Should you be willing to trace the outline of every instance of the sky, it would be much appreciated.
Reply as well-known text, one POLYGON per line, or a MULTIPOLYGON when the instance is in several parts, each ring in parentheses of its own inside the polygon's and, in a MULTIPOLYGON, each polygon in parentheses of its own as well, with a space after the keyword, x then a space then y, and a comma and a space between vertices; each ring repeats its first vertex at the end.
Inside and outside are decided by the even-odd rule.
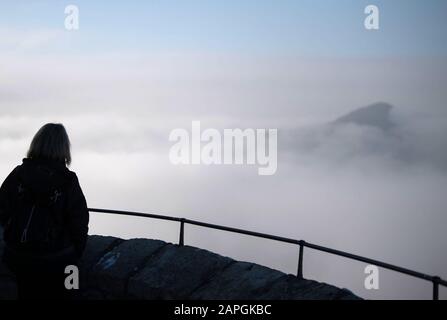
MULTIPOLYGON (((143 211, 178 216, 301 239, 400 265, 447 278, 446 239, 447 140, 447 40, 447 2, 440 0, 344 1, 232 1, 0 1, 0 180, 4 178, 24 156, 34 133, 47 121, 62 122, 67 128, 73 147, 73 170, 77 173, 90 207, 143 211), (248 166, 173 166, 169 161, 169 133, 176 128, 190 129, 193 120, 199 120, 204 128, 278 128, 278 170, 274 176, 259 177, 255 168, 248 166), (332 130, 328 123, 348 112, 379 101, 393 105, 390 117, 397 126, 391 134, 353 124, 332 130), (370 32, 363 27, 364 9, 370 3, 380 8, 380 30, 370 32), (64 7, 69 4, 76 4, 80 9, 79 31, 64 30, 64 7)), ((431 285, 383 270, 381 290, 369 291, 363 288, 364 265, 306 251, 305 276, 348 288, 367 298, 430 298, 431 285)), ((296 248, 188 227, 186 231, 187 243, 239 259, 257 262, 292 274, 296 269, 296 248)), ((176 242, 178 229, 168 223, 93 215, 89 232, 126 237, 151 237, 176 242)))
MULTIPOLYGON (((79 7, 81 14, 81 28, 77 34, 71 36, 69 43, 57 43, 54 47, 66 52, 136 51, 140 50, 169 51, 196 51, 251 53, 258 52, 309 55, 313 56, 398 55, 444 55, 447 51, 445 31, 447 24, 444 18, 447 7, 446 1, 438 0, 424 1, 416 0, 372 1, 354 0, 330 1, 325 0, 237 1, 202 1, 198 0, 182 1, 129 1, 124 5, 119 1, 77 1, 72 3, 79 7), (363 28, 364 8, 371 3, 378 6, 381 11, 381 32, 369 32, 363 28)), ((1 1, 0 26, 5 29, 25 32, 38 31, 51 33, 61 31, 63 20, 61 14, 68 3, 64 1, 19 1, 1 1)))

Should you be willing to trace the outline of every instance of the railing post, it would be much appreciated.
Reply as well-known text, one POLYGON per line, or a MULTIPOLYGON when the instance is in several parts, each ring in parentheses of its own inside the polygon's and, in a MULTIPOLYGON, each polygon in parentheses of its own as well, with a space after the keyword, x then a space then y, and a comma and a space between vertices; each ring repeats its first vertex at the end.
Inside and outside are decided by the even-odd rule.
POLYGON ((433 285, 433 300, 438 300, 439 298, 439 283, 440 277, 436 276, 434 276, 432 281, 433 285))
POLYGON ((304 242, 305 241, 301 240, 299 242, 299 255, 298 264, 297 277, 300 279, 304 278, 303 277, 303 258, 304 242))
POLYGON ((183 217, 180 221, 180 231, 179 242, 179 246, 183 246, 184 244, 184 228, 185 220, 183 217))

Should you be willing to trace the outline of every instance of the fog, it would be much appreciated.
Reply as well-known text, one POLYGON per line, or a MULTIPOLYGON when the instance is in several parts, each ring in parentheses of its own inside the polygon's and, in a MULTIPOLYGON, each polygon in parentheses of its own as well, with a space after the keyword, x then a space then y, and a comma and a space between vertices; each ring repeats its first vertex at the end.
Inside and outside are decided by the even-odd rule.
MULTIPOLYGON (((447 117, 446 100, 447 64, 446 60, 416 58, 399 60, 375 58, 362 59, 250 56, 223 54, 139 54, 122 52, 94 56, 0 54, 0 176, 2 180, 23 158, 33 135, 43 123, 51 121, 64 123, 72 140, 73 162, 71 169, 77 173, 90 207, 132 210, 178 216, 299 239, 366 256, 447 278, 447 236, 445 232, 447 199, 447 117), (253 166, 244 165, 208 166, 202 165, 174 166, 169 161, 169 132, 176 128, 190 129, 192 120, 200 120, 203 128, 278 128, 278 170, 274 176, 259 176, 253 166), (394 105, 390 117, 396 125, 391 132, 353 123, 335 127, 330 122, 349 111, 378 101, 384 101, 394 105)), ((431 284, 381 269, 379 290, 364 290, 364 264, 305 249, 304 276, 348 288, 364 298, 431 298, 431 284)), ((290 273, 296 273, 298 249, 292 246, 196 227, 186 226, 186 243, 239 259, 256 262, 290 273)), ((179 225, 173 223, 91 213, 90 233, 119 236, 124 238, 145 237, 177 242, 179 225)), ((447 298, 447 293, 441 287, 441 297, 447 298)))

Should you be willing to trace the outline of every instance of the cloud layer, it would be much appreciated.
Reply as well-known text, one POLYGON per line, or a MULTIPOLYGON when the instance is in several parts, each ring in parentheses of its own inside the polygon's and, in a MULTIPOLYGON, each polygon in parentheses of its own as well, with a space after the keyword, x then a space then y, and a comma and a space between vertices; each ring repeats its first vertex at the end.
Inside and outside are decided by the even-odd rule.
MULTIPOLYGON (((445 213, 447 181, 446 167, 447 127, 445 103, 447 93, 443 87, 447 81, 446 62, 440 59, 399 61, 391 59, 315 59, 279 56, 243 56, 190 52, 172 52, 163 54, 119 53, 80 55, 35 54, 23 50, 0 53, 0 178, 4 178, 24 155, 34 132, 47 121, 64 122, 72 139, 74 158, 72 169, 77 172, 90 206, 137 210, 182 216, 307 240, 447 277, 447 262, 442 255, 447 240, 443 227, 447 222, 445 213), (173 166, 169 161, 169 132, 176 128, 189 128, 192 120, 200 120, 205 128, 278 128, 278 173, 270 177, 259 177, 253 168, 244 166, 173 166), (351 124, 335 127, 327 124, 346 112, 376 101, 387 101, 395 105, 391 115, 397 126, 392 134, 373 128, 351 124)), ((383 273, 383 288, 378 293, 363 290, 364 265, 344 262, 310 252, 306 254, 305 275, 352 289, 364 297, 397 297, 422 298, 430 293, 420 283, 383 273)), ((289 272, 296 270, 296 249, 242 237, 188 227, 186 231, 188 243, 247 260, 255 261, 289 272)), ((177 241, 177 226, 157 222, 92 215, 91 231, 127 237, 145 236, 177 241)))

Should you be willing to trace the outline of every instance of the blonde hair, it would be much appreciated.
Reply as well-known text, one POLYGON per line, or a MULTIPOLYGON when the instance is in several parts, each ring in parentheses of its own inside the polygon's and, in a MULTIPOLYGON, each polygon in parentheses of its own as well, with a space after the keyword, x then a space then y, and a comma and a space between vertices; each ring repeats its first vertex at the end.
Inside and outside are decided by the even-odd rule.
POLYGON ((53 160, 63 162, 68 166, 71 164, 70 140, 64 126, 61 124, 49 123, 42 126, 33 138, 26 156, 32 159, 40 159, 53 160))

